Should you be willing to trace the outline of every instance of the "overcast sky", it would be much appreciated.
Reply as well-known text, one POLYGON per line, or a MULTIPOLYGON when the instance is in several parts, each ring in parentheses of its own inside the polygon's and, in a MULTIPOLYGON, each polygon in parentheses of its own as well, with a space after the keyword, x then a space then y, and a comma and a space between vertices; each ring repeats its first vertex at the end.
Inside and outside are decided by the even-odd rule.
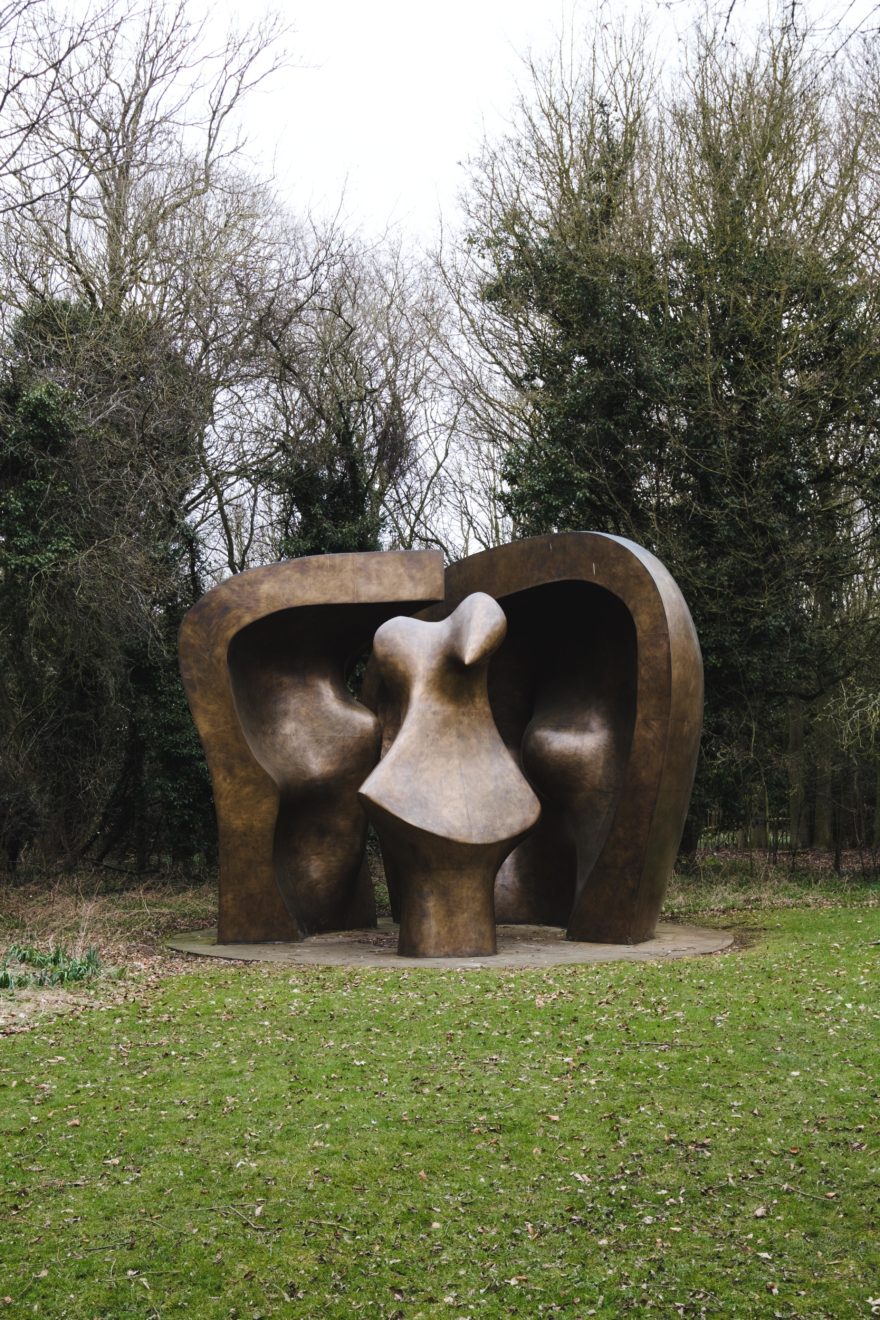
MULTIPOLYGON (((421 241, 431 241, 440 211, 451 220, 464 175, 460 164, 477 149, 484 132, 499 133, 513 103, 524 54, 552 52, 563 32, 591 25, 593 18, 614 23, 622 13, 651 19, 658 49, 668 59, 703 5, 697 0, 422 0, 281 0, 277 6, 294 29, 288 45, 294 62, 251 102, 247 123, 256 168, 274 170, 281 192, 297 211, 335 209, 344 193, 344 213, 349 223, 375 234, 391 223, 421 241)), ((845 14, 847 24, 876 25, 875 0, 835 0, 809 10, 814 21, 830 29, 845 14)), ((735 0, 732 23, 754 28, 768 14, 767 0, 735 0)), ((230 13, 258 15, 265 6, 258 0, 251 11, 230 0, 214 0, 210 24, 222 24, 230 13)), ((719 0, 718 12, 726 14, 730 0, 719 0)))
POLYGON ((433 231, 440 208, 447 212, 461 183, 460 162, 477 148, 485 126, 494 130, 510 106, 523 51, 549 46, 562 21, 562 7, 529 0, 361 0, 324 0, 296 5, 292 46, 301 64, 282 76, 270 97, 279 135, 275 165, 279 177, 295 204, 312 199, 322 206, 333 204, 345 190, 345 207, 352 220, 374 229, 389 221, 420 234, 433 231))

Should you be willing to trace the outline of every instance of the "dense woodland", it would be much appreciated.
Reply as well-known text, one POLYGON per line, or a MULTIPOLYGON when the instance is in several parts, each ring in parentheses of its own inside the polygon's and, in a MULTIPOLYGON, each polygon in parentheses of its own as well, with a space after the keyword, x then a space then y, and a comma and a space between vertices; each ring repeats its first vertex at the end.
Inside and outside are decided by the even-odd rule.
POLYGON ((283 33, 269 21, 216 46, 179 4, 117 5, 77 24, 50 15, 48 0, 0 3, 0 281, 0 841, 6 862, 70 867, 86 859, 132 869, 210 866, 215 835, 209 783, 176 671, 176 633, 184 611, 221 578, 283 557, 348 550, 440 546, 450 559, 522 535, 583 527, 625 535, 655 551, 673 572, 692 608, 707 666, 705 743, 684 848, 725 840, 784 850, 858 848, 870 864, 880 849, 880 670, 877 603, 880 500, 880 52, 876 38, 822 44, 793 9, 748 45, 709 25, 694 30, 678 68, 653 66, 650 41, 637 29, 583 35, 574 56, 529 66, 511 132, 470 163, 462 222, 433 253, 414 252, 395 235, 369 242, 331 218, 289 214, 247 166, 236 124, 247 97, 283 63, 283 33))

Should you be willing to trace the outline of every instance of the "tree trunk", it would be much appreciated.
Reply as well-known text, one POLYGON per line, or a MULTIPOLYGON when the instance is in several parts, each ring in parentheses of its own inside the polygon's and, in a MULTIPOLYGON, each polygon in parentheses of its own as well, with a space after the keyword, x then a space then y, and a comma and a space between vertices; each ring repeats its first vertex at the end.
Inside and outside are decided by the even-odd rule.
POLYGON ((753 848, 766 850, 768 846, 768 816, 766 796, 766 792, 762 784, 759 792, 750 830, 750 843, 753 848))
POLYGON ((804 751, 804 721, 803 704, 799 698, 792 698, 789 703, 788 714, 788 747, 787 764, 789 787, 789 830, 790 850, 793 854, 806 845, 807 837, 805 814, 806 805, 804 751))
POLYGON ((813 846, 818 849, 829 850, 834 846, 832 728, 825 712, 826 704, 824 700, 816 722, 814 739, 815 743, 815 802, 813 836, 813 846))

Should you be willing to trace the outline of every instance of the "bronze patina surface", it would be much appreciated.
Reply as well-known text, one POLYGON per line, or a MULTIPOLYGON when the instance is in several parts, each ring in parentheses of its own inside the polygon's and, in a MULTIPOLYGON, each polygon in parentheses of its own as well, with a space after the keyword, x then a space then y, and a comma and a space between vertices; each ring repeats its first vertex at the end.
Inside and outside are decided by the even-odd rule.
POLYGON ((378 756, 379 732, 375 717, 351 698, 345 686, 345 664, 368 646, 377 627, 390 617, 414 611, 443 595, 443 563, 438 551, 324 555, 279 563, 232 577, 204 596, 187 614, 181 628, 179 646, 182 678, 211 775, 219 834, 219 941, 298 940, 310 931, 362 925, 374 918, 373 899, 362 863, 365 821, 355 793, 378 756))
POLYGON ((702 662, 689 611, 671 575, 649 552, 621 538, 595 533, 565 533, 516 542, 463 560, 445 571, 436 551, 330 555, 281 563, 232 578, 203 598, 185 618, 180 637, 181 671, 212 776, 220 842, 220 942, 300 939, 310 932, 356 928, 374 920, 373 900, 363 863, 365 820, 358 789, 381 833, 392 905, 401 919, 401 952, 417 956, 484 956, 494 948, 494 923, 556 923, 574 940, 634 944, 651 938, 683 827, 694 775, 702 715, 702 662), (379 627, 361 706, 347 692, 344 666, 367 647, 379 627), (423 610, 419 620, 396 617, 423 610))
MULTIPOLYGON (((508 634, 489 667, 489 697, 498 728, 542 799, 540 824, 501 868, 495 890, 496 921, 562 923, 571 939, 604 942, 639 942, 652 938, 682 832, 693 782, 702 722, 703 694, 702 658, 690 614, 679 589, 665 567, 648 551, 622 538, 582 531, 531 538, 469 557, 447 568, 445 602, 424 612, 422 618, 441 619, 474 591, 486 592, 502 604, 508 619, 508 634)), ((395 719, 382 692, 373 697, 391 727, 395 719)))
POLYGON ((388 873, 393 874, 400 905, 399 953, 412 957, 486 956, 496 953, 493 883, 502 860, 538 820, 540 804, 497 731, 486 690, 489 658, 502 641, 507 627, 503 610, 489 595, 474 592, 440 623, 398 617, 381 626, 374 639, 373 663, 402 718, 384 757, 363 784, 359 795, 378 832, 388 873))

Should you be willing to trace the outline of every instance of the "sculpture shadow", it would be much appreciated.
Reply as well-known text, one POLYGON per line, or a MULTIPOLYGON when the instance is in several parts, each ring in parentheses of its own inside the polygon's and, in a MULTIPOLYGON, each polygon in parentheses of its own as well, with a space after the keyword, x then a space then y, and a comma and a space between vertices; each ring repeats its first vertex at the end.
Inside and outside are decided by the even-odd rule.
POLYGON ((489 698, 495 720, 506 743, 539 796, 543 813, 536 827, 502 865, 495 884, 496 922, 567 925, 579 889, 590 875, 608 835, 619 800, 635 724, 637 687, 637 642, 634 622, 625 604, 606 589, 587 582, 564 582, 528 589, 502 598, 508 621, 507 638, 492 661, 489 673, 489 698))
POLYGON ((294 608, 270 614, 240 630, 231 640, 227 656, 233 700, 239 724, 253 757, 272 779, 279 793, 272 852, 275 880, 287 910, 302 935, 374 925, 376 917, 372 886, 365 862, 366 819, 357 797, 358 789, 378 759, 381 735, 377 718, 353 697, 346 684, 350 663, 365 646, 388 611, 383 606, 350 604, 344 611, 331 605, 294 608))

